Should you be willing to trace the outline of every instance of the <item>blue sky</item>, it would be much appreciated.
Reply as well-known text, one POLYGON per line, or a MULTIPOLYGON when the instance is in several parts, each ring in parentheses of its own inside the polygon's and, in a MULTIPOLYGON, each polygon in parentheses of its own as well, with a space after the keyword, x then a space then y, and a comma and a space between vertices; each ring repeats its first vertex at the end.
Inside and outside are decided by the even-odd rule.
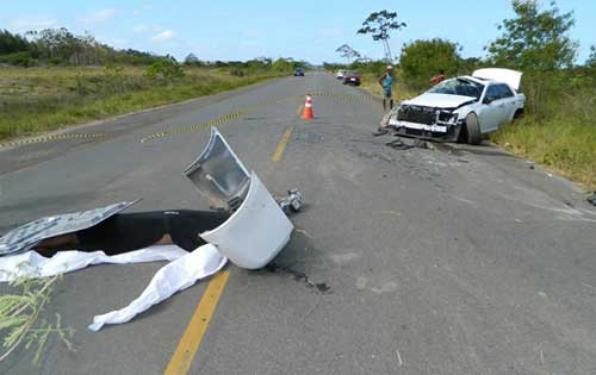
MULTIPOLYGON (((203 60, 243 60, 261 56, 274 57, 292 57, 316 63, 341 60, 334 49, 346 42, 367 57, 382 58, 383 48, 367 36, 356 35, 356 30, 370 12, 385 9, 397 11, 401 20, 407 23, 408 27, 392 36, 391 45, 396 55, 404 42, 439 37, 457 42, 463 46, 462 54, 466 57, 484 55, 483 47, 499 34, 496 25, 503 19, 512 15, 510 0, 427 0, 423 1, 345 0, 260 1, 224 0, 217 1, 195 0, 145 1, 141 0, 93 1, 54 0, 50 1, 4 1, 0 15, 0 27, 19 32, 34 29, 64 26, 76 33, 91 32, 98 40, 120 48, 133 48, 162 54, 169 53, 182 60, 190 51, 203 60)), ((596 44, 596 0, 558 0, 558 6, 565 12, 571 10, 575 11, 576 25, 571 34, 580 44, 579 62, 584 61, 588 54, 590 45, 596 44)))

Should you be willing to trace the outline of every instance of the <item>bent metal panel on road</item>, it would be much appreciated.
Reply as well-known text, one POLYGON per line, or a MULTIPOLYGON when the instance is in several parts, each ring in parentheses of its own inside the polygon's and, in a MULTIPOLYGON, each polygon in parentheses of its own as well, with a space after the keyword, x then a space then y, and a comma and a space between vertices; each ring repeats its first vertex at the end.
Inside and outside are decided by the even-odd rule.
MULTIPOLYGON (((170 360, 164 372, 167 375, 180 375, 187 374, 190 369, 195 355, 199 348, 203 338, 213 317, 230 275, 230 271, 226 270, 215 275, 208 285, 201 299, 170 360)), ((281 160, 292 135, 293 127, 289 127, 284 133, 274 150, 271 156, 271 160, 274 164, 281 160)))

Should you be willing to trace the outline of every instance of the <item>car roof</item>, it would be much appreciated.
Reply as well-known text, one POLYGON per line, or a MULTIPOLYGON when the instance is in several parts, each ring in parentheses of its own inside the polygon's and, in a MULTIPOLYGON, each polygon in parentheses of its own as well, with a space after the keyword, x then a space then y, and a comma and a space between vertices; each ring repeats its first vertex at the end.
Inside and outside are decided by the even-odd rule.
POLYGON ((455 78, 459 78, 464 79, 471 81, 482 84, 485 84, 491 82, 495 82, 495 81, 488 79, 481 78, 477 77, 475 77, 468 75, 464 75, 466 76, 459 76, 455 78))

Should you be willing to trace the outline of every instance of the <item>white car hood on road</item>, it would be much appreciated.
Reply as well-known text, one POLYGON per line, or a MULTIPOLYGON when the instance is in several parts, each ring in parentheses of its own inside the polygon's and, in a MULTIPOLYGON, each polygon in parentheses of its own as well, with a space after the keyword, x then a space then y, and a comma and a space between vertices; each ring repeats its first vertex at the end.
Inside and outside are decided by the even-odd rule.
POLYGON ((445 94, 429 93, 425 93, 412 99, 408 100, 402 102, 402 104, 440 108, 454 108, 459 106, 467 102, 475 101, 475 98, 467 96, 445 94))

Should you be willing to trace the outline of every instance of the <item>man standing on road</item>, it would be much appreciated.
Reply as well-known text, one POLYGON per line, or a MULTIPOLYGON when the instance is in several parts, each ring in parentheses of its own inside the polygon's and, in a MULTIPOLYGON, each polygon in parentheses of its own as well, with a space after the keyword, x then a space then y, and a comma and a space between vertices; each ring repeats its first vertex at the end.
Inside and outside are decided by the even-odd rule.
POLYGON ((380 77, 378 81, 383 89, 383 108, 386 112, 387 108, 387 101, 389 101, 389 109, 392 109, 393 107, 392 88, 394 79, 392 73, 393 66, 388 65, 384 74, 380 77))

